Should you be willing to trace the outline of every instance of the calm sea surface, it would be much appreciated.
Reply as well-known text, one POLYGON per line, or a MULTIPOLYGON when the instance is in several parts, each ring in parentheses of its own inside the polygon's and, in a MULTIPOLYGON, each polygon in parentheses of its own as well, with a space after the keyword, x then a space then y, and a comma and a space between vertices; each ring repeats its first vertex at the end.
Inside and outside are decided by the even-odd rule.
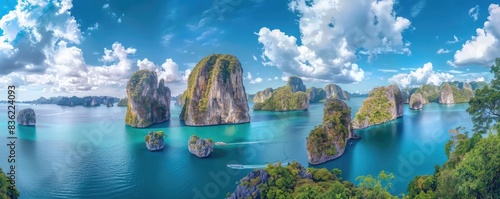
MULTIPOLYGON (((37 128, 18 126, 16 146, 17 184, 23 198, 201 198, 224 198, 227 192, 231 192, 235 189, 237 181, 253 169, 262 167, 269 163, 282 162, 295 160, 308 167, 306 148, 306 137, 313 128, 321 123, 323 112, 323 104, 312 104, 309 111, 285 112, 251 112, 251 123, 247 124, 204 127, 189 127, 182 124, 178 117, 181 108, 173 105, 171 121, 144 129, 135 129, 124 125, 125 107, 63 107, 55 105, 37 105, 17 104, 17 110, 30 107, 35 110, 37 117, 37 128), (216 146, 210 157, 202 160, 187 151, 188 137, 194 134, 198 136, 228 143, 228 146, 216 146), (167 136, 165 150, 158 152, 150 152, 145 148, 144 137, 151 130, 163 130, 167 136), (245 169, 229 169, 226 164, 242 164, 245 169)), ((343 172, 343 178, 352 181, 359 175, 376 175, 382 170, 393 173, 396 177, 391 193, 396 194, 406 192, 406 185, 416 175, 433 174, 435 164, 441 164, 445 161, 444 146, 449 137, 448 130, 462 125, 469 129, 472 125, 470 117, 466 112, 467 104, 450 105, 428 104, 420 111, 411 111, 406 104, 403 118, 370 128, 356 131, 363 139, 352 141, 341 158, 315 167, 340 168, 343 172)), ((6 104, 1 104, 0 109, 0 166, 6 171, 8 166, 7 113, 6 104)), ((360 106, 364 98, 354 98, 347 102, 352 108, 353 116, 360 106)))

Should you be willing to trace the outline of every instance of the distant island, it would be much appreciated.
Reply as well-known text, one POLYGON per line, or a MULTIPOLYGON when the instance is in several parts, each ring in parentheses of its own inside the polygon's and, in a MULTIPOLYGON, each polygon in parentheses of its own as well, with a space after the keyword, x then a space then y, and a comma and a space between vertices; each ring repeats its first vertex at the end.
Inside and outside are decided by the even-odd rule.
POLYGON ((275 89, 271 89, 269 88, 255 95, 254 102, 257 97, 262 102, 256 102, 253 107, 254 110, 279 111, 307 110, 309 107, 309 98, 306 92, 306 87, 303 83, 302 79, 298 77, 293 76, 288 78, 289 79, 286 85, 275 89))
MULTIPOLYGON (((113 106, 114 103, 119 101, 120 99, 115 97, 107 96, 92 96, 78 97, 74 96, 70 97, 64 96, 60 96, 56 97, 51 97, 49 98, 41 97, 35 100, 27 101, 20 101, 20 103, 33 104, 55 104, 61 106, 84 106, 88 107, 104 105, 107 106, 113 106)), ((0 101, 0 103, 6 103, 4 101, 0 101)))
POLYGON ((397 118, 403 116, 403 99, 401 91, 397 85, 392 85, 388 86, 382 87, 377 87, 373 89, 370 93, 368 98, 363 101, 362 105, 356 114, 352 123, 354 129, 360 129, 368 127, 374 125, 384 123, 397 118))

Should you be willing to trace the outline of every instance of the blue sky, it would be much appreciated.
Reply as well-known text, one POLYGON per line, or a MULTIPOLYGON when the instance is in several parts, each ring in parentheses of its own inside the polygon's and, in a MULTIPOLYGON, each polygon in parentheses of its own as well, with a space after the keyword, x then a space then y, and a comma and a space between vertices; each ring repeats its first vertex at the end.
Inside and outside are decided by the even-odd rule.
POLYGON ((186 80, 190 71, 201 58, 213 53, 227 53, 236 55, 242 64, 245 78, 244 83, 247 93, 254 93, 265 88, 282 86, 287 77, 293 75, 303 77, 307 86, 323 87, 328 83, 337 83, 350 92, 366 93, 375 86, 397 84, 403 87, 417 86, 424 83, 440 84, 445 81, 491 81, 489 69, 496 57, 500 57, 500 7, 494 1, 442 0, 437 1, 423 0, 349 0, 245 0, 213 1, 177 0, 161 1, 105 0, 101 1, 41 0, 25 1, 5 0, 0 8, 0 89, 13 84, 19 87, 19 99, 26 100, 44 96, 71 95, 108 95, 124 97, 126 81, 134 71, 145 68, 157 71, 160 77, 165 78, 174 95, 180 94, 186 87, 186 80))

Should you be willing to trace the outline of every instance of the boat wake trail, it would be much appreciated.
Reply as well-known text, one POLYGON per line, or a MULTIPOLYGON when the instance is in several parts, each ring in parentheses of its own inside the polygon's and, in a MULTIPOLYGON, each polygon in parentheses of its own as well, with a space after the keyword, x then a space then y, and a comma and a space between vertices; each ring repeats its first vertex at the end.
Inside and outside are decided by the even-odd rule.
MULTIPOLYGON (((265 167, 269 164, 259 164, 251 165, 233 164, 228 164, 227 167, 234 169, 260 169, 267 168, 265 167)), ((281 163, 282 166, 286 166, 290 163, 288 162, 284 162, 278 161, 280 162, 268 163, 271 164, 276 164, 281 163)))
POLYGON ((256 144, 266 143, 270 143, 273 141, 269 140, 261 140, 259 141, 253 141, 243 142, 227 143, 227 146, 245 145, 256 144))

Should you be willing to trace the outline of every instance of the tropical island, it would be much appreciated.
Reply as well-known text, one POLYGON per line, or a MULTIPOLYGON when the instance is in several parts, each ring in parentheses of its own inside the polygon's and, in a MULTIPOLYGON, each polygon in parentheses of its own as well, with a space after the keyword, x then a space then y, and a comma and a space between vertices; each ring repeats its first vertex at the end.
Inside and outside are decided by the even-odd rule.
POLYGON ((242 80, 243 69, 239 61, 234 55, 224 54, 212 54, 202 59, 195 67, 190 74, 188 80, 187 89, 182 95, 182 110, 179 117, 184 121, 186 125, 193 126, 201 126, 225 124, 237 124, 250 122, 250 118, 246 92, 242 80))
POLYGON ((289 78, 287 84, 274 90, 272 89, 267 89, 264 91, 262 93, 264 101, 262 102, 256 102, 254 105, 253 110, 280 111, 308 110, 309 105, 309 98, 306 92, 306 87, 303 83, 302 79, 298 77, 293 76, 289 78))
POLYGON ((79 97, 75 96, 69 97, 63 96, 60 96, 56 97, 51 97, 49 98, 41 97, 35 100, 27 101, 21 101, 21 103, 32 104, 56 104, 60 106, 80 106, 91 107, 103 105, 110 107, 116 102, 120 100, 119 98, 108 96, 91 96, 79 97))
POLYGON ((140 128, 147 127, 157 123, 161 123, 170 119, 170 100, 171 94, 169 88, 165 86, 164 80, 162 78, 158 84, 157 73, 154 71, 144 70, 140 70, 133 73, 127 84, 127 97, 128 101, 127 110, 125 118, 125 123, 130 126, 140 128))
POLYGON ((339 99, 334 99, 330 98, 325 103, 323 119, 323 123, 312 130, 307 138, 307 151, 309 163, 314 165, 323 163, 336 158, 340 157, 343 153, 349 139, 354 138, 360 138, 351 129, 351 110, 345 102, 339 99))
POLYGON ((164 148, 164 139, 165 135, 163 131, 159 131, 155 132, 154 131, 151 131, 145 136, 144 141, 145 139, 147 149, 151 151, 156 151, 160 150, 164 148))
POLYGON ((390 121, 402 116, 404 111, 403 106, 403 99, 401 91, 398 86, 394 85, 382 87, 377 87, 373 89, 370 93, 368 98, 363 101, 362 105, 356 114, 352 123, 354 129, 360 129, 390 121))

